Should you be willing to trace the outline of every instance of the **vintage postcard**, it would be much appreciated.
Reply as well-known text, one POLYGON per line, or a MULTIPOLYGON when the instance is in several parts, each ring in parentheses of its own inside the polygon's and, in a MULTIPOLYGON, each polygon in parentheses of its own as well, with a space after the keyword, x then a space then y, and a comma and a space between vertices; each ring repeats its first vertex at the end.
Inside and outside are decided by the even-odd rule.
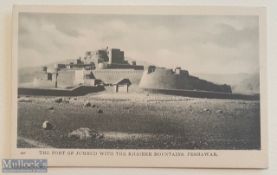
POLYGON ((267 117, 266 74, 266 17, 264 8, 252 7, 150 6, 15 6, 13 14, 13 86, 11 159, 47 159, 49 167, 70 166, 114 167, 173 167, 226 168, 267 168, 267 117))

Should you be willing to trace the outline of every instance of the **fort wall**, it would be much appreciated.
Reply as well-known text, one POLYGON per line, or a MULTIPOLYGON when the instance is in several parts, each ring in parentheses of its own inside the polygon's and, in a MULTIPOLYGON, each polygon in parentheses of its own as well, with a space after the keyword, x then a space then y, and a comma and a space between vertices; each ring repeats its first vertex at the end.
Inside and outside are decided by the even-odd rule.
POLYGON ((48 74, 44 72, 40 72, 36 74, 36 76, 33 81, 33 86, 35 87, 50 88, 54 88, 56 85, 56 81, 57 83, 57 87, 62 88, 74 87, 75 71, 73 70, 61 70, 63 71, 59 71, 57 77, 57 82, 56 79, 56 75, 54 74, 53 73, 51 79, 48 79, 48 74))
POLYGON ((115 83, 116 82, 120 79, 124 78, 128 78, 131 82, 132 84, 130 87, 134 85, 139 85, 139 83, 141 79, 143 72, 143 70, 121 69, 110 69, 106 70, 94 70, 92 71, 96 79, 101 79, 104 83, 111 84, 115 83))
POLYGON ((63 88, 68 87, 72 87, 74 86, 75 74, 75 70, 62 70, 58 72, 58 75, 57 79, 58 83, 57 82, 58 87, 62 87, 63 88))
POLYGON ((143 75, 140 82, 139 87, 146 89, 175 89, 196 90, 207 91, 218 92, 231 93, 231 87, 227 85, 221 85, 215 84, 211 82, 206 81, 193 76, 190 76, 187 71, 174 71, 170 69, 153 67, 149 67, 148 70, 144 71, 143 75))
POLYGON ((48 80, 47 73, 40 71, 41 72, 37 72, 35 78, 34 77, 32 84, 33 82, 33 87, 49 88, 55 88, 55 81, 51 80, 48 80))

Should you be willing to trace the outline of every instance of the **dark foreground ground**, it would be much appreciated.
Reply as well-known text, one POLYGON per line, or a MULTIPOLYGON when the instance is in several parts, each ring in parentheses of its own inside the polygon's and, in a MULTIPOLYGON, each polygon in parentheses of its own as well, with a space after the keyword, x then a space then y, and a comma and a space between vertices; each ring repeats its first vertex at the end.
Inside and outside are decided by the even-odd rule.
POLYGON ((67 148, 107 148, 130 149, 260 149, 260 140, 259 101, 212 99, 207 99, 193 98, 152 94, 128 94, 100 93, 96 95, 90 95, 79 97, 63 97, 62 102, 58 103, 55 102, 55 97, 19 97, 18 108, 18 147, 44 147, 67 148), (99 139, 78 140, 67 137, 69 133, 79 128, 90 128, 104 134, 104 138, 99 139), (45 130, 41 128, 42 123, 46 120, 53 124, 54 128, 50 130, 45 130), (86 108, 83 104, 89 102, 93 105, 86 108), (99 113, 100 108, 104 113, 99 113))

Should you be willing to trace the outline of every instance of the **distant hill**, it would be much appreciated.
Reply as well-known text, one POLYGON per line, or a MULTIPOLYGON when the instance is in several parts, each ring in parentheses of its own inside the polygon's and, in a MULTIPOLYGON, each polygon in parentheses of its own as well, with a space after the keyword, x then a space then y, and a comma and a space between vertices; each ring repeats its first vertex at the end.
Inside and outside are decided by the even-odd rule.
POLYGON ((194 74, 197 76, 202 79, 203 79, 217 83, 222 84, 226 84, 231 85, 233 93, 254 94, 256 94, 260 92, 259 74, 249 74, 241 73, 239 74, 194 74))
POLYGON ((234 85, 233 86, 233 90, 239 92, 252 93, 250 94, 255 93, 259 93, 260 89, 259 76, 257 75, 249 75, 249 77, 246 77, 246 78, 242 80, 238 83, 234 85))

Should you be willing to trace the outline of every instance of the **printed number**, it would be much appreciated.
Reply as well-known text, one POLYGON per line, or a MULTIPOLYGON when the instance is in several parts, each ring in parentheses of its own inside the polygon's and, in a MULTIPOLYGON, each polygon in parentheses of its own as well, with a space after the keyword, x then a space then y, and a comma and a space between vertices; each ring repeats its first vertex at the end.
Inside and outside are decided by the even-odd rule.
POLYGON ((22 155, 26 154, 26 152, 20 152, 21 156, 22 155))

